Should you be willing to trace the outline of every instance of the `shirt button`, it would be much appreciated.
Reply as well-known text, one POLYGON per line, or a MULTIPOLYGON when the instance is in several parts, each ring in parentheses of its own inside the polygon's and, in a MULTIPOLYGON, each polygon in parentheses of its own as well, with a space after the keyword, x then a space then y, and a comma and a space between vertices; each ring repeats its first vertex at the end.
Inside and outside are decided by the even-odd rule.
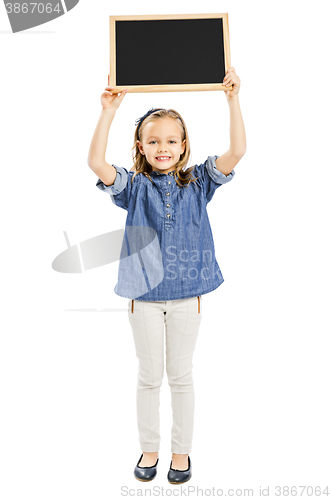
POLYGON ((165 205, 168 207, 170 207, 170 204, 165 205))
POLYGON ((165 194, 168 196, 171 194, 169 192, 165 194))
POLYGON ((171 184, 171 181, 168 181, 169 184, 171 184))
POLYGON ((170 214, 167 214, 167 217, 170 217, 170 214))

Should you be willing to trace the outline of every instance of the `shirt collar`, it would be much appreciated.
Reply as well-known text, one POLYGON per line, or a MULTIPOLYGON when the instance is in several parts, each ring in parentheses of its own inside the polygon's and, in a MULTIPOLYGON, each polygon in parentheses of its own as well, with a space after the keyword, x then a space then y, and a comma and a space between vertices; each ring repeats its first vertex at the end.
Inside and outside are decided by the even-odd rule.
POLYGON ((153 171, 149 174, 154 176, 167 175, 174 176, 174 174, 175 170, 168 172, 168 174, 162 173, 155 171, 153 171))

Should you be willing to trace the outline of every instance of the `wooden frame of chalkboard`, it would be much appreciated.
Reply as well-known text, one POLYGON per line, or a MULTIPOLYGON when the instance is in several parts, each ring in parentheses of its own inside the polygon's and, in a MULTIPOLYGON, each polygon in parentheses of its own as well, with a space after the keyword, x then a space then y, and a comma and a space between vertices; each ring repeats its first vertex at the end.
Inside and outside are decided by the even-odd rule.
POLYGON ((110 16, 110 69, 109 86, 114 87, 112 93, 118 93, 127 88, 129 92, 163 92, 225 90, 231 90, 233 86, 225 87, 222 83, 227 70, 231 66, 230 59, 228 13, 209 13, 207 14, 110 16))

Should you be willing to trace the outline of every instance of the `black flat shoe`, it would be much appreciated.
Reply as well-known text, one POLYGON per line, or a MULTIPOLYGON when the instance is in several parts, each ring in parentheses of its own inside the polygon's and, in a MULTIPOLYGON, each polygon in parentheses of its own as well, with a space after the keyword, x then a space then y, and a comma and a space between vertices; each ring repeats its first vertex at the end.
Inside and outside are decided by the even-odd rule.
POLYGON ((170 466, 168 473, 168 479, 169 483, 174 484, 179 484, 187 482, 192 476, 192 470, 190 457, 188 455, 188 469, 184 470, 180 470, 174 469, 171 467, 172 463, 172 460, 170 466))
POLYGON ((142 454, 137 463, 134 470, 134 475, 138 480, 143 481, 150 481, 155 478, 157 471, 157 467, 159 459, 159 457, 157 460, 155 464, 155 465, 148 467, 142 467, 138 465, 140 462, 143 456, 143 454, 142 454))

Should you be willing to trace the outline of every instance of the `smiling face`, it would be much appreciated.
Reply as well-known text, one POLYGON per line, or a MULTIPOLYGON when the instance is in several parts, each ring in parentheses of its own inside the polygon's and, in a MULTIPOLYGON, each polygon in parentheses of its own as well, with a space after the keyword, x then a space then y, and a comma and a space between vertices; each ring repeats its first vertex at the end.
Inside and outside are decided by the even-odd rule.
POLYGON ((149 122, 143 127, 141 141, 136 141, 141 154, 145 155, 148 162, 152 167, 152 170, 162 173, 167 173, 174 169, 182 154, 185 150, 185 140, 182 142, 182 131, 181 127, 177 121, 170 117, 156 119, 149 122))

